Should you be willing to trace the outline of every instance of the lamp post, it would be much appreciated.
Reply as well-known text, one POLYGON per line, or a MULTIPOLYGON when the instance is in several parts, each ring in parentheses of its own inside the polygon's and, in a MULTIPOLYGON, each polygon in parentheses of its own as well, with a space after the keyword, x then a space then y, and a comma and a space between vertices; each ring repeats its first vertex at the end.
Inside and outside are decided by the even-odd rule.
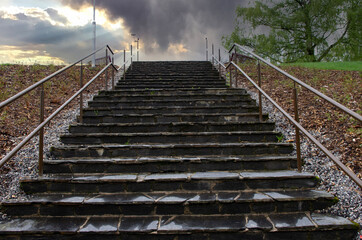
POLYGON ((139 38, 136 38, 138 39, 134 41, 137 42, 137 61, 139 61, 139 38))
MULTIPOLYGON (((137 44, 137 61, 139 61, 139 39, 140 41, 139 36, 134 42, 138 43, 137 44)), ((131 36, 136 37, 137 35, 138 34, 132 33, 131 36)))
MULTIPOLYGON (((96 49, 96 29, 95 12, 95 8, 96 0, 93 0, 93 19, 92 23, 93 27, 93 50, 95 53, 96 49)), ((92 63, 92 67, 95 67, 95 54, 93 54, 92 63)))

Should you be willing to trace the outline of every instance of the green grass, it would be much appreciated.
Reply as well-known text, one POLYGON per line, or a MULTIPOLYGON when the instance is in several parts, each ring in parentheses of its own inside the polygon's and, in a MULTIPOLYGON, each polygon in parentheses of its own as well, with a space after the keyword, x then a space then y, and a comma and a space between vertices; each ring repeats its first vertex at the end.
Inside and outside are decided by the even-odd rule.
POLYGON ((282 64, 282 66, 298 66, 310 68, 319 69, 336 70, 355 71, 362 71, 362 61, 355 61, 351 62, 302 62, 296 63, 282 64))

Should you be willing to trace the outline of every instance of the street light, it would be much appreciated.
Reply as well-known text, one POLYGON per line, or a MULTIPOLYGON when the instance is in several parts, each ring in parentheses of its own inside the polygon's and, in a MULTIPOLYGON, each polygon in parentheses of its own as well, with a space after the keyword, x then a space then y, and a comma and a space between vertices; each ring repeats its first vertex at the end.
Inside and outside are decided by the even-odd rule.
MULTIPOLYGON (((140 41, 139 37, 133 42, 137 42, 137 61, 139 61, 139 39, 140 41)), ((131 36, 136 37, 137 35, 138 34, 132 33, 131 36)))
MULTIPOLYGON (((95 8, 96 0, 93 0, 93 19, 92 23, 93 27, 93 50, 95 53, 96 49, 96 29, 95 12, 95 8)), ((93 54, 92 65, 92 67, 95 67, 95 54, 93 54)))

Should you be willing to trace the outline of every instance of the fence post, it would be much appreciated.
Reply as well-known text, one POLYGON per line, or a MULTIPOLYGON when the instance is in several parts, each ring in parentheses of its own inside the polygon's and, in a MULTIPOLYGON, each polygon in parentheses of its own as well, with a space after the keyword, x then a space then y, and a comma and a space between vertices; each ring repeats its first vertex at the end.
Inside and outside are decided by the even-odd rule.
MULTIPOLYGON (((105 89, 107 92, 108 86, 107 88, 108 74, 108 68, 105 73, 105 89)), ((106 46, 106 66, 108 63, 108 49, 106 46)))
MULTIPOLYGON (((296 133, 295 138, 296 136, 296 146, 297 158, 297 162, 298 172, 301 172, 302 168, 301 152, 300 145, 300 133, 298 128, 296 127, 295 126, 296 133)), ((293 94, 294 106, 294 116, 296 121, 299 122, 298 102, 297 96, 297 92, 296 83, 294 82, 293 94)))
MULTIPOLYGON (((262 96, 261 91, 258 91, 259 99, 259 121, 262 122, 263 120, 262 103, 262 96)), ((258 78, 258 85, 261 89, 261 67, 259 59, 257 62, 258 78)))
MULTIPOLYGON (((38 160, 39 168, 39 175, 42 176, 43 174, 43 164, 44 146, 44 127, 40 129, 39 134, 39 162, 38 160)), ((41 84, 40 91, 40 122, 41 124, 44 120, 44 110, 45 106, 44 99, 44 84, 41 84)))
MULTIPOLYGON (((80 95, 80 111, 79 122, 82 123, 83 123, 83 92, 81 92, 80 95)), ((84 87, 83 86, 83 61, 81 61, 80 72, 80 88, 84 87)))

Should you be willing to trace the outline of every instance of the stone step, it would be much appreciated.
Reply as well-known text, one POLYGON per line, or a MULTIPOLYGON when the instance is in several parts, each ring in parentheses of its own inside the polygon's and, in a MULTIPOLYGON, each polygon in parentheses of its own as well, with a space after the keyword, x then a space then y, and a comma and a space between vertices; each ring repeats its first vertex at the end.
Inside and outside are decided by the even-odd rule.
POLYGON ((183 84, 177 85, 173 84, 171 85, 161 84, 157 85, 153 84, 147 84, 142 85, 126 85, 122 86, 116 85, 115 88, 117 90, 128 90, 132 89, 149 90, 157 90, 162 88, 165 89, 170 89, 185 88, 196 89, 200 89, 208 87, 208 89, 210 88, 214 88, 216 89, 225 86, 225 84, 215 84, 210 87, 210 84, 204 84, 206 85, 198 84, 183 84))
MULTIPOLYGON (((196 123, 201 122, 214 122, 231 123, 238 122, 255 121, 259 121, 259 114, 254 112, 255 113, 208 113, 206 114, 190 113, 154 114, 137 114, 133 113, 129 114, 100 114, 98 111, 98 115, 88 116, 83 116, 83 122, 87 124, 114 123, 166 123, 172 122, 176 123, 183 122, 192 122, 196 123)), ((267 115, 264 115, 264 120, 267 119, 267 115)))
POLYGON ((21 187, 27 194, 48 193, 117 193, 167 191, 177 192, 202 191, 207 191, 211 192, 220 191, 263 190, 311 189, 318 185, 319 179, 308 173, 299 173, 295 171, 284 170, 282 171, 230 171, 183 173, 157 173, 149 174, 145 173, 133 174, 115 174, 111 175, 97 174, 77 176, 73 174, 69 175, 52 175, 35 178, 37 179, 25 178, 21 179, 21 187))
POLYGON ((153 106, 157 107, 180 106, 198 106, 196 107, 203 106, 205 107, 210 106, 236 106, 255 105, 255 101, 251 100, 252 99, 246 100, 188 100, 184 99, 178 100, 141 100, 143 101, 138 100, 134 101, 135 100, 128 100, 124 101, 120 100, 100 100, 96 99, 98 100, 89 101, 88 106, 92 108, 100 108, 110 106, 115 107, 113 108, 120 107, 141 107, 146 106, 148 107, 153 106))
POLYGON ((271 122, 166 122, 144 123, 113 123, 91 124, 78 124, 69 126, 69 133, 118 133, 161 132, 216 132, 249 131, 274 131, 275 124, 271 122))
POLYGON ((150 157, 128 158, 82 159, 68 159, 44 160, 44 173, 49 174, 76 174, 101 173, 105 174, 114 173, 130 173, 145 172, 152 173, 191 172, 214 171, 238 171, 259 170, 263 171, 270 170, 291 170, 297 167, 296 156, 274 155, 265 156, 259 155, 239 156, 234 157, 226 156, 202 157, 150 157))
POLYGON ((201 114, 214 113, 224 113, 228 114, 233 113, 247 113, 258 112, 258 107, 253 105, 225 106, 212 105, 214 106, 178 106, 156 107, 151 106, 131 107, 116 107, 110 106, 105 108, 103 107, 96 108, 88 107, 83 110, 83 116, 92 116, 107 115, 112 114, 110 115, 125 114, 159 114, 182 113, 197 113, 201 114))
POLYGON ((155 88, 155 86, 170 87, 181 87, 185 86, 190 87, 203 87, 205 88, 210 86, 213 87, 217 86, 222 87, 226 86, 225 85, 225 81, 214 80, 212 81, 208 79, 204 81, 196 81, 198 82, 192 81, 185 81, 187 80, 179 81, 170 81, 166 80, 150 81, 135 81, 132 79, 128 80, 130 81, 121 81, 116 84, 117 85, 115 86, 119 88, 132 86, 133 87, 150 87, 155 88))
POLYGON ((181 144, 192 143, 216 143, 221 142, 225 143, 242 142, 277 142, 279 133, 268 131, 260 131, 256 132, 252 131, 247 131, 240 132, 144 132, 122 133, 94 133, 64 134, 60 136, 62 144, 80 144, 87 145, 110 144, 138 144, 143 143, 147 144, 152 143, 160 143, 158 144, 167 143, 181 144))
POLYGON ((177 193, 169 192, 120 193, 114 194, 49 194, 33 195, 27 200, 18 201, 14 200, 10 200, 2 202, 2 206, 5 210, 6 215, 26 217, 53 216, 99 216, 104 215, 116 217, 122 215, 146 215, 150 216, 165 215, 197 215, 201 214, 205 215, 226 214, 253 214, 291 212, 302 212, 320 210, 327 208, 334 204, 336 200, 332 195, 323 191, 311 190, 281 190, 277 191, 255 191, 199 192, 181 192, 177 193))
POLYGON ((190 81, 194 80, 209 78, 215 79, 219 79, 219 73, 217 72, 208 72, 194 71, 190 72, 184 71, 186 72, 181 72, 175 73, 171 72, 167 73, 163 72, 164 73, 139 73, 135 72, 133 73, 129 73, 126 75, 126 79, 139 80, 156 79, 154 80, 165 79, 169 79, 173 81, 175 80, 184 79, 189 79, 190 81))
POLYGON ((72 145, 53 147, 50 150, 52 156, 56 158, 72 158, 74 157, 78 158, 111 157, 130 157, 153 156, 205 156, 228 155, 232 156, 245 155, 270 154, 290 154, 293 150, 293 145, 285 143, 204 143, 202 144, 148 144, 150 145, 142 144, 107 144, 86 146, 78 145, 72 145))
POLYGON ((101 96, 109 95, 114 96, 127 96, 132 95, 161 96, 166 95, 179 96, 181 95, 185 97, 190 96, 199 95, 197 96, 204 95, 215 95, 236 94, 245 95, 247 92, 243 89, 234 89, 228 88, 222 87, 224 88, 207 88, 199 89, 185 88, 165 89, 159 88, 161 89, 147 89, 141 90, 137 89, 133 90, 120 90, 104 91, 100 91, 99 94, 101 96))
POLYGON ((161 101, 220 101, 248 101, 252 100, 249 95, 245 94, 235 93, 218 95, 210 94, 196 94, 192 95, 182 94, 178 93, 177 95, 165 94, 161 91, 152 91, 146 94, 126 94, 115 92, 111 94, 107 95, 97 95, 93 97, 93 101, 130 101, 131 103, 134 101, 149 101, 151 100, 156 102, 161 101), (177 98, 174 97, 177 96, 177 98))
POLYGON ((247 214, 223 215, 178 215, 142 216, 138 215, 110 217, 106 216, 56 217, 18 218, 4 221, 0 226, 0 238, 11 239, 52 239, 56 240, 75 239, 104 239, 108 240, 127 239, 169 240, 173 239, 186 240, 216 240, 257 239, 277 240, 292 239, 296 240, 347 239, 354 239, 357 234, 357 227, 350 221, 340 217, 321 214, 308 214, 300 212, 296 213, 247 214))

